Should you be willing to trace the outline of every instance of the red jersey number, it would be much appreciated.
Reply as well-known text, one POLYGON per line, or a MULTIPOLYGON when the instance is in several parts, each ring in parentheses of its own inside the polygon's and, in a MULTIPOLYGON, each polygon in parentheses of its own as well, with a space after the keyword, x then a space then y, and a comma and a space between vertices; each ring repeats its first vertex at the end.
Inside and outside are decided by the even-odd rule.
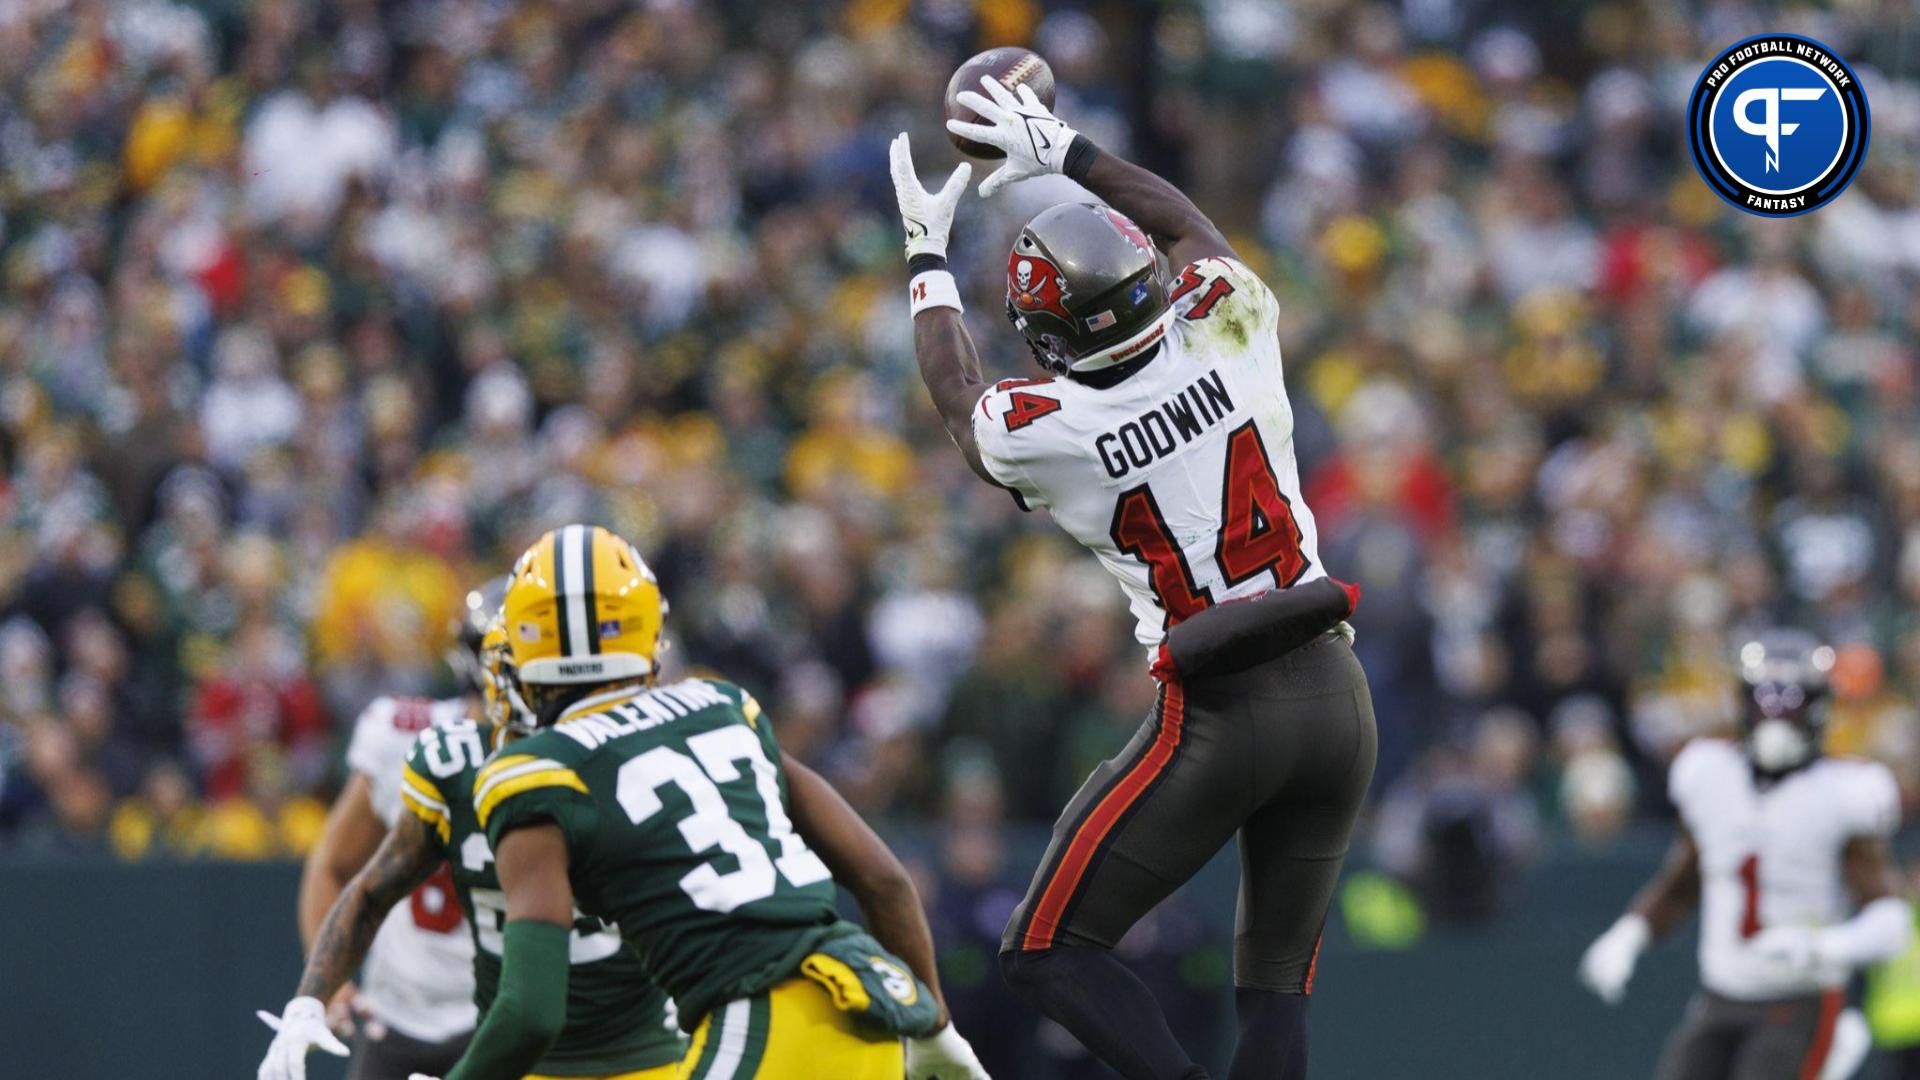
MULTIPOLYGON (((1215 559, 1227 584, 1237 585, 1264 573, 1273 573, 1276 586, 1291 586, 1309 566, 1301 547, 1302 535, 1271 465, 1254 421, 1249 421, 1228 435, 1220 527, 1216 536, 1215 559)), ((1148 485, 1143 484, 1120 494, 1110 529, 1116 548, 1148 565, 1154 595, 1168 615, 1168 626, 1177 624, 1215 603, 1210 591, 1199 586, 1148 485)))
POLYGON ((1196 264, 1190 264, 1182 270, 1169 297, 1170 303, 1177 302, 1203 284, 1207 284, 1206 290, 1182 316, 1190 322, 1206 318, 1219 301, 1234 291, 1232 284, 1223 277, 1213 278, 1210 283, 1200 273, 1196 264))

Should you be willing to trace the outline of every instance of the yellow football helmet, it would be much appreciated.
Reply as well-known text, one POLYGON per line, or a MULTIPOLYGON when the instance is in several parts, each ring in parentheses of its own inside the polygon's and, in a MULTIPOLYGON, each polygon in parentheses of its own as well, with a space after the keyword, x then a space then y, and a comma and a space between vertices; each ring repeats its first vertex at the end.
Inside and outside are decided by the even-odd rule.
POLYGON ((575 524, 546 533, 516 561, 503 605, 504 627, 520 681, 529 685, 570 685, 595 684, 655 674, 666 604, 652 572, 633 545, 603 527, 575 524))
POLYGON ((530 732, 535 725, 533 712, 526 704, 519 690, 517 671, 503 620, 497 612, 481 638, 478 660, 483 682, 483 713, 486 719, 498 728, 519 733, 530 732))

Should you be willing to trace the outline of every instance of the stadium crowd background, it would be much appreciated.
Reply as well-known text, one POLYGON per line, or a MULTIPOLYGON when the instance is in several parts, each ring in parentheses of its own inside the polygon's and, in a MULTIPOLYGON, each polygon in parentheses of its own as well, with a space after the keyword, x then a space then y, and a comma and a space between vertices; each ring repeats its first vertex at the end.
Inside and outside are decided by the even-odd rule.
MULTIPOLYGON (((914 372, 885 142, 906 127, 929 177, 953 164, 936 105, 956 61, 986 44, 1031 43, 1054 63, 1068 120, 1186 186, 1281 295, 1304 481, 1330 570, 1367 590, 1356 624, 1383 731, 1370 857, 1448 916, 1483 917, 1498 897, 1476 884, 1553 834, 1596 846, 1663 810, 1662 765, 1686 736, 1727 723, 1729 642, 1772 619, 1800 619, 1840 645, 1833 743, 1887 760, 1920 796, 1920 428, 1916 50, 1892 2, 1780 13, 1740 4, 1197 0, 1163 5, 881 0, 810 4, 655 2, 15 0, 0 11, 0 847, 235 859, 297 856, 316 836, 353 716, 375 694, 448 692, 447 629, 466 591, 555 523, 599 520, 637 541, 663 579, 677 663, 724 673, 767 701, 788 751, 819 765, 877 820, 935 824, 929 891, 971 898, 954 915, 989 943, 1026 867, 1006 867, 1001 824, 1049 821, 1091 766, 1125 741, 1153 694, 1115 587, 1049 525, 973 478, 943 435, 914 372), (1679 113, 1707 52, 1764 29, 1809 32, 1852 61, 1873 105, 1872 155, 1850 194, 1809 218, 1762 222, 1718 203, 1684 158, 1679 113)), ((1053 180, 962 207, 954 248, 976 338, 999 374, 1032 373, 999 312, 1004 245, 1022 215, 1068 194, 1053 180)))

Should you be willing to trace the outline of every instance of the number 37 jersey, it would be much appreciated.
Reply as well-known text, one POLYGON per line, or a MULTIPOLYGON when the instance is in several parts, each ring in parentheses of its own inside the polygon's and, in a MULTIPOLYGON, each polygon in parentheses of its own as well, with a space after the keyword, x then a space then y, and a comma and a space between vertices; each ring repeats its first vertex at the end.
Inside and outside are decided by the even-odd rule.
POLYGON ((627 945, 637 949, 648 973, 677 1002, 681 1027, 690 1031, 715 1007, 762 992, 796 973, 802 959, 839 928, 831 872, 793 829, 779 747, 756 701, 730 683, 690 679, 650 689, 620 688, 587 698, 564 712, 555 724, 502 748, 477 775, 473 798, 476 815, 496 849, 505 833, 522 825, 557 824, 567 843, 570 879, 580 910, 617 925, 627 945))
POLYGON ((1122 383, 1099 389, 1071 379, 1003 381, 983 396, 972 417, 976 440, 988 472, 1028 509, 1043 507, 1121 581, 1137 621, 1136 638, 1150 647, 1158 644, 1167 628, 1209 606, 1322 577, 1314 521, 1300 494, 1293 444, 1293 417, 1285 386, 1277 334, 1278 300, 1250 269, 1234 259, 1208 258, 1184 267, 1171 289, 1176 316, 1157 355, 1122 383))
POLYGON ((1696 847, 1701 880, 1699 961, 1703 986, 1728 998, 1754 1000, 1814 993, 1845 981, 1845 971, 1806 975, 1782 970, 1748 945, 1768 927, 1826 927, 1846 919, 1854 908, 1842 875, 1843 853, 1852 839, 1890 836, 1900 821, 1898 784, 1884 764, 1863 760, 1824 757, 1773 782, 1759 783, 1747 757, 1735 743, 1702 737, 1691 742, 1675 757, 1669 773, 1669 793, 1696 847))

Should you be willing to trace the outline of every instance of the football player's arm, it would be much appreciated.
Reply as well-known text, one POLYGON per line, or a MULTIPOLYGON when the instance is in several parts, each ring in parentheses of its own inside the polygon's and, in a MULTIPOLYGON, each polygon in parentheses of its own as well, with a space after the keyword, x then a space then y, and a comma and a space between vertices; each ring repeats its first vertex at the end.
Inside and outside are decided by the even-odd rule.
POLYGON ((905 232, 909 275, 909 300, 918 368, 946 430, 975 473, 994 482, 982 460, 972 427, 972 411, 988 388, 977 351, 963 322, 957 287, 947 268, 946 247, 954 212, 971 171, 969 164, 959 165, 939 192, 925 191, 914 170, 908 136, 902 132, 890 146, 890 168, 905 232))
POLYGON ((402 814, 360 870, 347 882, 316 927, 297 994, 325 1000, 358 969, 387 913, 432 874, 442 857, 422 820, 410 814, 402 814))
POLYGON ((870 932, 881 945, 902 959, 931 992, 939 1006, 939 1026, 949 1021, 939 981, 931 932, 911 876, 884 841, 824 778, 785 754, 781 759, 788 781, 791 810, 796 829, 828 867, 837 883, 849 889, 860 906, 870 932))
POLYGON ((1885 836, 1876 835, 1855 835, 1843 849, 1842 868, 1844 880, 1860 909, 1852 919, 1822 932, 1821 952, 1851 969, 1890 959, 1904 952, 1911 943, 1914 931, 1912 906, 1902 893, 1890 844, 1885 836))
POLYGON ((996 483, 983 462, 973 429, 972 411, 990 387, 982 373, 980 360, 957 308, 929 307, 913 316, 915 349, 919 370, 947 432, 972 470, 983 479, 996 483))
POLYGON ((1852 919, 1821 932, 1820 952, 1851 970, 1889 959, 1903 953, 1911 943, 1914 931, 1912 908, 1901 889, 1889 841, 1883 834, 1853 836, 1843 850, 1841 874, 1859 909, 1852 919))
POLYGON ((1176 268, 1207 257, 1234 257, 1234 251, 1211 220, 1175 186, 1150 171, 1104 151, 1052 114, 1027 85, 1011 91, 990 77, 982 77, 981 91, 960 91, 956 100, 979 114, 980 122, 947 121, 949 132, 999 149, 1006 153, 1007 162, 981 183, 981 194, 989 198, 1008 182, 1056 172, 1073 178, 1106 203, 1137 222, 1168 255, 1176 268))
POLYGON ((303 948, 310 949, 326 916, 353 877, 366 865, 389 831, 373 809, 368 778, 365 774, 355 770, 331 807, 321 836, 305 861, 299 891, 297 918, 303 948))
POLYGON ((1652 941, 1660 940, 1691 915, 1698 905, 1701 885, 1698 851, 1689 831, 1682 825, 1659 870, 1630 904, 1629 915, 1644 919, 1652 941))
POLYGON ((1581 980, 1609 1005, 1621 1001, 1638 960, 1649 944, 1672 930, 1697 907, 1700 888, 1698 851, 1689 832, 1682 826, 1660 870, 1635 898, 1628 911, 1585 950, 1577 970, 1581 980))
POLYGON ((1208 257, 1236 258, 1234 250, 1213 222, 1177 187, 1149 170, 1100 149, 1083 135, 1077 135, 1066 159, 1064 171, 1113 208, 1133 219, 1164 250, 1175 269, 1208 257))
POLYGON ((442 854, 433 846, 423 821, 403 814, 359 872, 353 876, 319 922, 295 996, 278 1016, 261 1010, 257 1015, 277 1032, 256 1075, 262 1080, 301 1080, 305 1075, 305 1057, 313 1046, 342 1057, 349 1051, 328 1028, 323 1002, 341 988, 361 964, 386 913, 431 874, 442 854))
POLYGON ((1841 863, 1842 878, 1861 908, 1851 919, 1824 927, 1785 925, 1763 929, 1750 945, 1757 953, 1792 970, 1813 974, 1829 973, 1836 968, 1850 971, 1899 956, 1910 945, 1913 935, 1913 914, 1909 902, 1899 894, 1890 849, 1884 834, 1856 834, 1843 849, 1841 863))
POLYGON ((951 1021, 939 982, 932 935, 911 876, 885 843, 827 781, 782 753, 788 784, 789 803, 796 829, 832 872, 835 881, 849 889, 858 901, 874 940, 905 962, 934 999, 939 1009, 935 1029, 924 1036, 908 1038, 906 1048, 907 1080, 987 1080, 987 1074, 970 1045, 951 1021))
POLYGON ((530 1073, 565 1025, 569 946, 574 906, 568 872, 566 837, 558 825, 542 822, 515 828, 505 833, 495 845, 496 870, 506 899, 502 970, 496 998, 457 1066, 447 1074, 446 1080, 514 1079, 530 1073))

